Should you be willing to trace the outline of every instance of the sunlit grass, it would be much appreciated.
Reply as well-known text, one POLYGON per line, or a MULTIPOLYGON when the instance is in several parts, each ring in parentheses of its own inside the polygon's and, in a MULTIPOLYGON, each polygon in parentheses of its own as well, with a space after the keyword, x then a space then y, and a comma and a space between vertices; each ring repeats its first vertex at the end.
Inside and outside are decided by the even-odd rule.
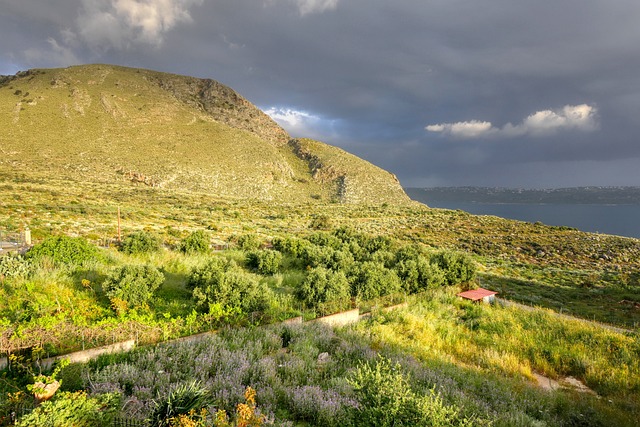
POLYGON ((640 341, 636 335, 619 333, 581 321, 560 318, 550 311, 542 310, 529 311, 516 307, 503 307, 499 305, 479 305, 461 301, 448 302, 448 296, 436 295, 431 301, 417 302, 410 309, 386 314, 372 324, 362 326, 379 342, 402 347, 426 360, 439 359, 473 365, 509 376, 530 378, 533 371, 556 379, 572 375, 582 381, 602 395, 634 393, 640 392, 640 341))

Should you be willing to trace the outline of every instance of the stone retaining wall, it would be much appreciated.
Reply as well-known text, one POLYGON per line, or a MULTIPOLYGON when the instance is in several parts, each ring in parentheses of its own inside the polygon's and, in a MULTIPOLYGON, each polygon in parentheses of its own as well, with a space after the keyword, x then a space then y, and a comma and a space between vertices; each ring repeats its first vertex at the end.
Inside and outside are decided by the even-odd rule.
POLYGON ((360 319, 360 314, 359 309, 354 309, 348 311, 334 314, 327 316, 314 319, 308 322, 315 322, 324 324, 332 327, 348 325, 349 324, 355 323, 360 319))
MULTIPOLYGON (((115 343, 111 345, 103 346, 59 356, 45 359, 41 361, 41 367, 46 370, 50 369, 57 360, 64 359, 69 359, 71 363, 83 363, 96 358, 101 355, 105 354, 130 351, 134 348, 136 343, 134 339, 126 341, 115 343)), ((343 326, 355 323, 361 319, 370 315, 370 313, 360 315, 359 309, 351 310, 322 317, 311 320, 307 323, 315 322, 324 324, 333 327, 343 326)), ((171 340, 165 342, 193 342, 203 340, 216 332, 205 332, 171 340)), ((304 319, 300 316, 283 321, 282 324, 302 324, 304 319)), ((387 311, 407 307, 407 302, 399 305, 383 308, 382 310, 387 311)), ((0 370, 5 369, 8 365, 8 358, 3 356, 0 360, 0 370)))
POLYGON ((46 370, 50 369, 57 360, 64 359, 68 359, 72 363, 83 363, 96 358, 101 355, 113 353, 131 351, 135 346, 135 340, 132 339, 127 341, 115 343, 111 345, 93 348, 88 350, 81 351, 55 357, 44 359, 41 362, 41 367, 46 370))

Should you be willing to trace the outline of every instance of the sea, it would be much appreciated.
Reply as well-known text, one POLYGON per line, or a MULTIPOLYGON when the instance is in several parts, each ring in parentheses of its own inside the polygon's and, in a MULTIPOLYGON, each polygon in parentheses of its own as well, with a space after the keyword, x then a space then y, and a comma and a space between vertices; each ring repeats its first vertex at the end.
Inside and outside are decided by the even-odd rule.
POLYGON ((429 200, 427 204, 431 207, 466 211, 466 212, 477 215, 491 215, 511 219, 530 222, 540 222, 548 225, 572 227, 584 231, 636 238, 640 238, 640 205, 610 204, 539 204, 489 203, 429 200))

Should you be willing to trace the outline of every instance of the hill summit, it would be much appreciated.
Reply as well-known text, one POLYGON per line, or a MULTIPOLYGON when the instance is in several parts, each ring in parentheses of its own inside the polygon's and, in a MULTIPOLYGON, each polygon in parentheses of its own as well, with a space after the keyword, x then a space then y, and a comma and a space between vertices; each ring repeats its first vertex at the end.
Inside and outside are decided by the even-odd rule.
POLYGON ((394 175, 340 149, 320 142, 307 139, 293 139, 267 115, 229 87, 212 80, 109 65, 84 65, 58 69, 35 69, 0 78, 0 173, 5 176, 25 176, 88 182, 101 182, 205 193, 222 197, 296 203, 329 202, 357 204, 410 203, 394 175))

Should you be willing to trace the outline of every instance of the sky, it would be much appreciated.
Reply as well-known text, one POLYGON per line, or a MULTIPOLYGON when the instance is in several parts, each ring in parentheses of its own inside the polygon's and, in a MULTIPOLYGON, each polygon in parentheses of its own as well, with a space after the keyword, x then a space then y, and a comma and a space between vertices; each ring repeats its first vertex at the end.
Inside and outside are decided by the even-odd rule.
POLYGON ((487 186, 533 188, 640 185, 640 1, 630 0, 257 0, 0 0, 0 75, 38 67, 50 68, 93 63, 109 63, 214 79, 228 85, 270 115, 294 137, 310 137, 342 148, 394 173, 405 187, 457 186, 487 186))

